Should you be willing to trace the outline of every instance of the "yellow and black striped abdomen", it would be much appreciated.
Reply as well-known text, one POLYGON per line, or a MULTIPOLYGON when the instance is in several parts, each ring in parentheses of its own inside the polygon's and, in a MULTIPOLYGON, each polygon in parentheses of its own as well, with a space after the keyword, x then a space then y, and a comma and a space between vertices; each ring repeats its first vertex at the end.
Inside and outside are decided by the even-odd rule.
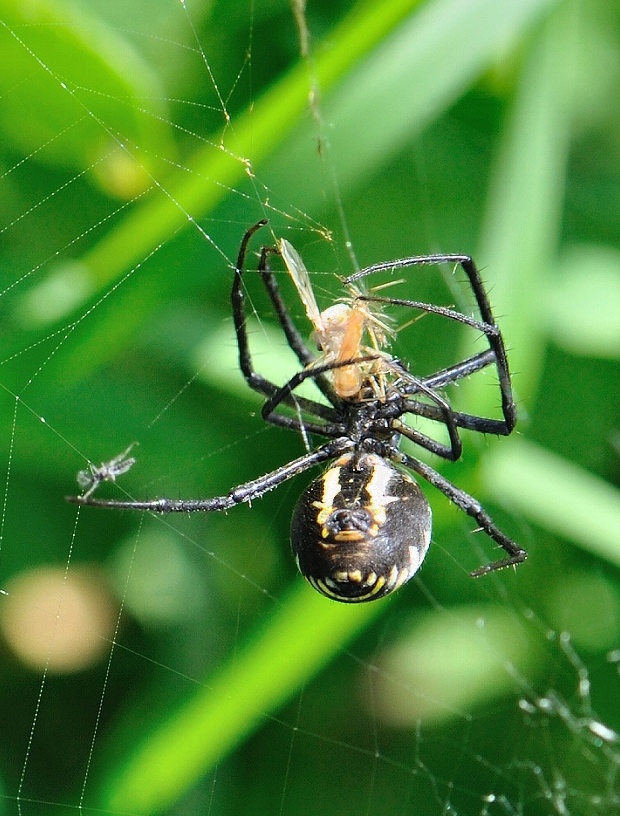
POLYGON ((375 454, 354 455, 346 454, 340 458, 307 488, 298 502, 293 515, 291 531, 292 549, 301 573, 322 594, 341 602, 360 602, 373 600, 391 593, 414 575, 420 566, 429 546, 431 533, 431 511, 425 496, 413 478, 398 469, 387 460, 375 454))

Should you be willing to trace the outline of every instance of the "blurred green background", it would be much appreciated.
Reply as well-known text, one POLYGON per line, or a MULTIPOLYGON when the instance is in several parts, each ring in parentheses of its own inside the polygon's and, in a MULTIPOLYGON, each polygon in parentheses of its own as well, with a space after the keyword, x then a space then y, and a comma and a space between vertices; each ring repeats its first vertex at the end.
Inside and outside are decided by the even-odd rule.
MULTIPOLYGON (((620 7, 610 0, 467 0, 311 2, 304 11, 285 2, 76 2, 0 0, 0 460, 2 464, 0 566, 0 812, 28 814, 96 809, 111 813, 336 814, 618 814, 620 568, 620 7), (247 389, 238 371, 228 299, 236 250, 245 228, 266 215, 271 221, 263 241, 286 235, 302 253, 324 305, 339 294, 337 276, 378 261, 431 252, 466 252, 477 258, 508 345, 521 422, 511 439, 468 439, 462 463, 432 465, 483 501, 502 528, 530 552, 526 565, 473 582, 468 572, 496 556, 493 545, 439 494, 429 490, 435 520, 433 544, 419 576, 391 599, 354 608, 321 599, 297 575, 289 553, 288 524, 303 478, 225 516, 160 518, 68 506, 78 470, 110 459, 135 442, 136 466, 101 495, 203 497, 220 494, 303 453, 302 439, 260 421, 260 398, 247 389)), ((422 375, 464 357, 473 338, 430 317, 400 333, 394 351, 422 375)), ((247 279, 256 367, 281 381, 294 370, 263 293, 247 279)), ((449 271, 408 277, 398 295, 469 307, 449 271)), ((491 375, 471 378, 449 394, 459 409, 497 416, 498 393, 491 375)))

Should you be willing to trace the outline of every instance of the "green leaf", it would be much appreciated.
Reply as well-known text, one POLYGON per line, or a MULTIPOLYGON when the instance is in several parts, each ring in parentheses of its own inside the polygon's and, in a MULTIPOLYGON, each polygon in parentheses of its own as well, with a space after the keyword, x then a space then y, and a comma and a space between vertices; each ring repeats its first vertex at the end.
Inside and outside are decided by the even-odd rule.
POLYGON ((0 125, 3 141, 23 155, 34 154, 41 162, 89 172, 106 191, 119 197, 130 198, 148 187, 155 164, 153 156, 171 156, 172 143, 165 121, 165 108, 160 101, 163 94, 153 73, 127 40, 93 16, 56 0, 30 0, 26 3, 13 0, 0 0, 0 125))

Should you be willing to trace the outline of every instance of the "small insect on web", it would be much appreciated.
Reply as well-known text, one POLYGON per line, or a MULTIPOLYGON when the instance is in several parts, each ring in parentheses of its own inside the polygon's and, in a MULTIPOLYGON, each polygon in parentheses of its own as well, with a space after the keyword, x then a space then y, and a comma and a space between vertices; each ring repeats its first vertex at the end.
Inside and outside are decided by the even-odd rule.
POLYGON ((366 267, 343 280, 348 297, 320 312, 304 264, 295 249, 285 240, 261 249, 257 268, 287 342, 303 368, 281 386, 255 371, 246 326, 244 282, 246 253, 251 237, 268 222, 260 220, 243 235, 233 279, 231 302, 241 372, 249 387, 267 398, 260 413, 266 422, 301 433, 327 438, 326 442, 276 470, 231 489, 226 495, 204 499, 104 500, 92 497, 100 482, 112 480, 130 467, 129 449, 100 469, 92 469, 79 483, 88 490, 81 496, 67 497, 72 503, 107 508, 144 510, 159 513, 227 510, 239 503, 251 501, 315 466, 332 462, 303 492, 294 510, 291 527, 292 550, 301 573, 322 594, 341 602, 364 602, 386 596, 409 580, 418 570, 429 547, 432 523, 430 505, 410 471, 424 478, 473 519, 483 531, 505 551, 505 556, 472 572, 474 577, 523 562, 527 553, 498 528, 479 502, 425 463, 398 448, 402 436, 443 459, 457 461, 462 453, 460 430, 507 436, 516 427, 516 413, 505 347, 474 261, 467 255, 431 255, 410 257, 366 267), (441 316, 476 329, 487 340, 488 348, 429 376, 417 377, 383 348, 390 329, 374 310, 386 305, 401 306, 441 316), (449 308, 419 301, 366 294, 357 289, 357 281, 373 274, 447 263, 461 265, 480 311, 477 319, 449 308), (501 420, 454 411, 442 392, 445 387, 489 366, 495 367, 501 400, 501 420), (272 256, 282 256, 314 329, 319 355, 308 348, 284 301, 270 262, 272 256), (449 441, 446 445, 410 426, 402 419, 407 416, 426 418, 446 427, 449 441), (320 402, 297 394, 296 390, 309 379, 323 396, 320 402))
POLYGON ((79 486, 86 490, 80 498, 84 501, 93 493, 102 482, 107 481, 115 482, 117 477, 127 472, 135 463, 137 459, 128 456, 136 443, 132 443, 124 451, 107 462, 102 463, 98 466, 90 463, 88 469, 80 470, 77 475, 77 481, 79 486))

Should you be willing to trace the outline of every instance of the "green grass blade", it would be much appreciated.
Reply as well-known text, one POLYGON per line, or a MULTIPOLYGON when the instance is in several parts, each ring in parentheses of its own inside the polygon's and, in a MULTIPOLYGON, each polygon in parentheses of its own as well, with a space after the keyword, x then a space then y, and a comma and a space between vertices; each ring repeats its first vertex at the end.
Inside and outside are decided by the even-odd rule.
MULTIPOLYGON (((515 376, 515 387, 520 400, 529 398, 536 392, 545 340, 540 329, 544 322, 539 310, 543 303, 559 233, 569 141, 572 123, 570 78, 575 34, 570 19, 570 4, 562 4, 538 31, 527 52, 512 112, 504 134, 494 169, 479 257, 496 316, 510 350, 510 363, 515 376)), ((493 392, 483 380, 473 378, 462 388, 461 397, 468 410, 484 415, 495 410, 497 401, 493 392)))
MULTIPOLYGON (((378 48, 340 83, 333 94, 325 99, 324 117, 330 124, 331 159, 337 170, 339 188, 346 189, 385 162, 447 109, 483 74, 500 54, 514 46, 532 24, 554 4, 555 0, 527 0, 512 4, 498 3, 494 0, 472 0, 466 4, 452 0, 438 0, 426 4, 407 20, 378 48), (455 43, 466 43, 466 47, 455 49, 455 43), (368 133, 368 138, 359 138, 359 133, 368 133)), ((313 166, 304 160, 311 135, 307 126, 297 137, 294 144, 275 158, 282 168, 278 173, 284 175, 284 166, 299 168, 295 183, 296 189, 305 182, 311 197, 303 202, 306 209, 320 204, 318 198, 320 191, 312 181, 313 166)))
POLYGON ((569 540, 620 567, 620 491, 599 477, 595 476, 565 459, 523 439, 515 438, 506 442, 484 461, 482 477, 487 491, 493 498, 544 529, 569 540))
POLYGON ((263 630, 254 634, 231 660, 222 666, 178 710, 161 713, 153 728, 123 761, 104 784, 105 791, 100 807, 119 813, 148 814, 164 810, 176 801, 273 711, 324 667, 337 651, 387 607, 381 603, 345 605, 325 600, 300 580, 263 630))

